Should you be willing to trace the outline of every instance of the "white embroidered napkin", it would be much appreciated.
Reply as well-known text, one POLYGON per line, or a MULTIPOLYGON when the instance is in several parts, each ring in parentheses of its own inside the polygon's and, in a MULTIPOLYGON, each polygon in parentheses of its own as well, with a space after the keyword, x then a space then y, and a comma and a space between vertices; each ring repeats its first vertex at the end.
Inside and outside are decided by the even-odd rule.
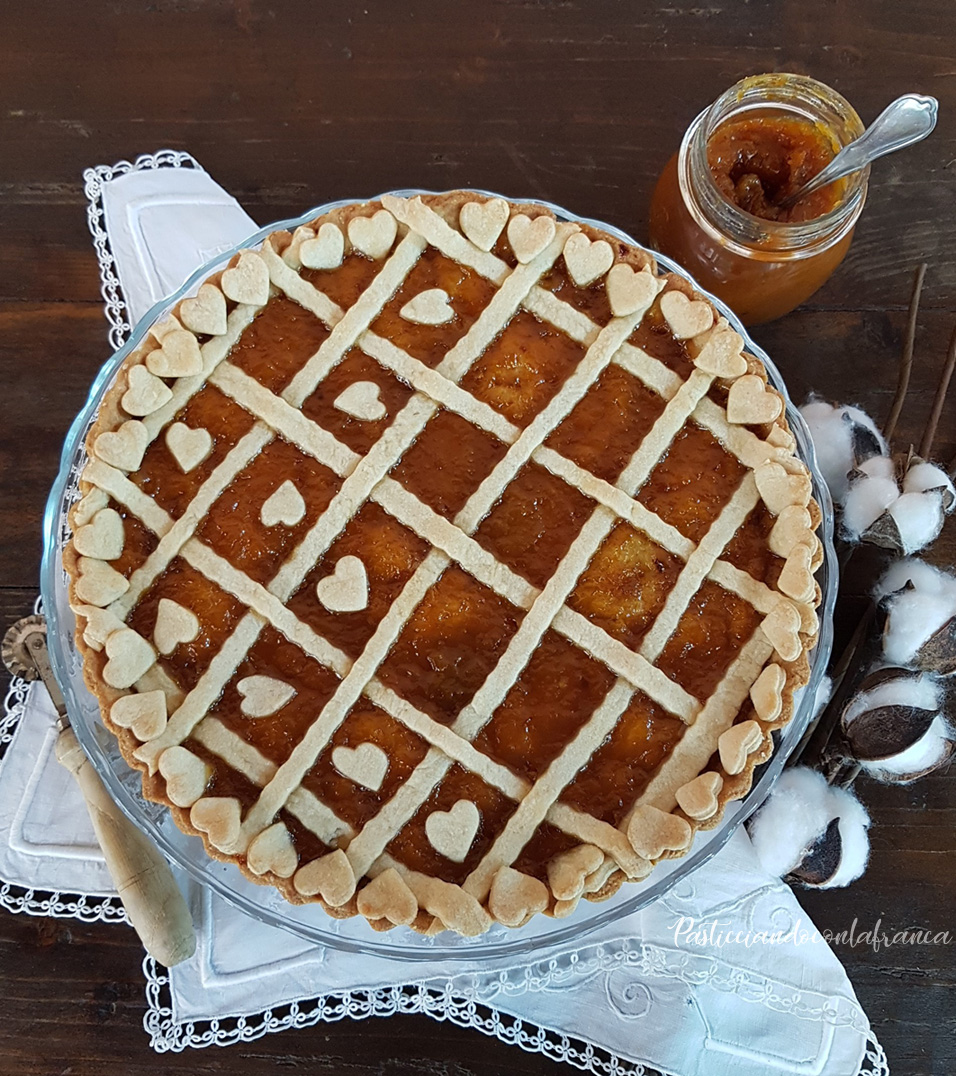
MULTIPOLYGON (((574 952, 552 952, 496 965, 427 960, 412 965, 322 948, 252 920, 210 892, 187 883, 199 940, 195 957, 169 972, 170 1008, 160 1008, 152 982, 147 1022, 158 1050, 230 1040, 218 1031, 221 1018, 246 1016, 237 1038, 307 1023, 301 1003, 336 998, 336 1016, 392 1011, 400 988, 411 984, 430 1004, 404 1006, 501 1035, 499 1014, 515 1015, 538 1032, 515 1041, 596 1072, 639 1073, 643 1062, 675 1076, 761 1076, 767 1072, 848 1074, 885 1072, 885 1062, 840 963, 807 921, 789 889, 761 869, 742 830, 718 855, 656 905, 585 938, 574 952), (476 1017, 476 1005, 489 1006, 491 1020, 476 1017), (293 1003, 284 1017, 272 1012, 293 1003), (193 1030, 208 1021, 213 1032, 193 1030)), ((153 158, 117 178, 105 178, 98 192, 117 274, 133 322, 214 252, 230 247, 256 229, 250 218, 200 169, 157 168, 153 158)), ((0 877, 17 884, 99 894, 110 889, 79 795, 51 757, 54 712, 42 692, 33 690, 0 771, 0 877)))

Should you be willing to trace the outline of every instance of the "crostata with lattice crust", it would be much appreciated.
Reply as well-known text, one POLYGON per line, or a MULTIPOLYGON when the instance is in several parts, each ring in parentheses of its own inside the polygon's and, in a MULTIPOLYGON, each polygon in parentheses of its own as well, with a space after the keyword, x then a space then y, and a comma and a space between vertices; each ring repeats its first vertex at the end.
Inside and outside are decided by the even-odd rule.
POLYGON ((650 254, 583 224, 558 222, 546 208, 458 192, 345 206, 239 254, 155 325, 122 365, 93 425, 66 560, 87 682, 149 798, 169 805, 178 826, 293 902, 320 901, 332 916, 364 915, 374 927, 481 934, 495 921, 516 928, 537 913, 566 917, 581 898, 600 899, 691 847, 695 830, 716 825, 728 800, 744 795, 808 675, 807 652, 817 632, 818 509, 777 394, 737 333, 682 278, 658 274, 650 254))

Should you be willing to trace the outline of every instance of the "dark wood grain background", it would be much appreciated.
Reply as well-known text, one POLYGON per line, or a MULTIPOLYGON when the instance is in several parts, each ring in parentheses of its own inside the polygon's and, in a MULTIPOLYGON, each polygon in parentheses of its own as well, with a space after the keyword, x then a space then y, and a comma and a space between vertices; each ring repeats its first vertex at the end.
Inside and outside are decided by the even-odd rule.
MULTIPOLYGON (((692 117, 745 74, 787 70, 811 74, 843 92, 868 122, 898 93, 917 90, 940 97, 940 125, 927 143, 875 165, 869 202, 848 258, 834 279, 803 308, 754 334, 780 365, 797 400, 811 390, 861 404, 881 421, 889 409, 912 269, 922 259, 929 263, 916 349, 917 366, 897 441, 919 441, 956 314, 956 7, 951 0, 758 0, 686 7, 676 2, 508 2, 177 0, 0 4, 0 370, 0 629, 29 610, 37 590, 41 509, 57 466, 62 439, 108 349, 96 263, 85 224, 81 170, 168 146, 189 150, 263 225, 332 198, 369 196, 394 187, 488 187, 516 197, 545 198, 644 236, 651 185, 692 117)), ((140 1026, 145 1005, 139 946, 125 929, 0 914, 0 1074, 301 1071, 348 1074, 556 1073, 560 1066, 469 1032, 413 1017, 323 1026, 221 1050, 155 1057, 140 1026)), ((857 786, 873 817, 873 858, 866 877, 847 890, 800 897, 820 928, 924 927, 956 933, 956 776, 950 772, 898 790, 862 780, 857 786)), ((956 940, 952 946, 838 949, 897 1074, 948 1074, 956 1070, 956 940)), ((956 450, 956 390, 937 437, 937 456, 947 462, 956 450)), ((940 563, 956 560, 953 525, 933 550, 940 563)), ((840 614, 843 631, 858 611, 851 599, 840 614)))

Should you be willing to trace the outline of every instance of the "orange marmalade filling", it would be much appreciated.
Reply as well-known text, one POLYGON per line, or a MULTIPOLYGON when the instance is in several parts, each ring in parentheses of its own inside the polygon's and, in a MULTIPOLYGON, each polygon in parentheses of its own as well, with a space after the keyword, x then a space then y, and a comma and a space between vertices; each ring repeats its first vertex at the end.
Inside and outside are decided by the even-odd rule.
MULTIPOLYGON (((444 569, 401 630, 376 674, 381 683, 435 721, 450 726, 495 667, 526 614, 453 564, 444 569)), ((272 627, 265 627, 186 746, 212 767, 206 795, 238 797, 246 810, 258 796, 257 784, 235 772, 204 745, 203 727, 217 721, 274 766, 280 766, 330 699, 341 680, 272 627), (242 714, 238 681, 254 674, 277 677, 296 692, 275 714, 250 720, 242 714)), ((264 587, 341 489, 342 479, 277 434, 217 498, 196 534, 199 540, 264 587), (290 476, 305 501, 305 515, 291 527, 266 526, 259 517, 262 504, 290 476)), ((286 604, 297 619, 355 661, 429 550, 428 543, 371 501, 359 510, 286 604), (346 555, 361 557, 368 577, 368 603, 361 611, 331 612, 317 600, 316 585, 346 555)), ((473 741, 475 748, 529 783, 541 776, 587 722, 616 680, 605 664, 549 629, 503 701, 473 741)), ((303 788, 356 831, 369 822, 402 786, 430 750, 424 739, 361 696, 303 779, 303 788), (377 790, 356 784, 332 765, 335 749, 373 743, 387 754, 390 767, 377 790)), ((597 504, 534 461, 523 466, 473 533, 478 544, 536 588, 544 588, 597 504)), ((387 847, 388 854, 410 868, 461 883, 492 845, 518 804, 456 763, 387 847), (456 864, 434 849, 423 830, 429 813, 449 810, 463 798, 476 803, 481 821, 466 859, 456 864)), ((684 564, 628 523, 618 521, 586 567, 567 605, 625 646, 637 650, 684 564)), ((526 311, 516 313, 462 380, 462 387, 521 429, 540 413, 578 365, 586 348, 526 311)), ((617 826, 680 739, 686 725, 638 691, 617 723, 561 794, 562 802, 617 826)), ((375 321, 372 328, 432 369, 468 330, 495 290, 487 281, 429 248, 375 321), (440 326, 416 325, 399 317, 400 308, 420 290, 441 287, 455 315, 440 326)), ((613 484, 663 411, 666 401, 621 367, 612 363, 549 438, 548 447, 613 484)), ((389 472, 392 478, 446 520, 452 520, 505 455, 507 444, 441 408, 389 472)), ((638 501, 694 542, 701 540, 741 480, 743 468, 711 435, 691 422, 680 432, 637 494, 638 501)), ((826 163, 827 151, 814 133, 774 121, 723 131, 712 145, 715 174, 739 204, 763 215, 792 187, 826 163)), ((305 402, 301 411, 357 454, 368 452, 411 399, 415 390, 354 346, 305 402), (375 384, 384 412, 375 420, 358 421, 333 405, 355 379, 375 384)), ((711 581, 702 584, 657 662, 686 692, 706 700, 760 620, 755 611, 711 581)), ((202 624, 198 637, 160 658, 161 667, 184 692, 193 688, 247 609, 177 556, 134 606, 128 623, 149 639, 162 597, 183 601, 202 624)), ((173 419, 211 432, 214 450, 195 469, 183 475, 161 437, 154 440, 133 480, 175 518, 254 422, 248 413, 207 383, 173 419)), ((271 391, 280 394, 329 334, 320 321, 286 297, 271 299, 231 351, 230 362, 271 391)), ((345 309, 354 303, 380 266, 353 252, 337 270, 304 270, 302 275, 345 309)), ((767 513, 756 510, 726 554, 761 579, 773 580, 780 567, 766 549, 767 513)), ((683 377, 691 368, 686 346, 672 337, 656 303, 632 339, 683 377)), ((603 282, 579 288, 557 264, 540 284, 602 325, 611 317, 603 282)), ((578 842, 544 822, 533 832, 514 866, 542 879, 550 858, 578 842)), ((117 569, 128 577, 154 549, 156 540, 118 505, 126 523, 126 548, 117 569)), ((329 850, 286 808, 277 817, 287 824, 301 863, 329 850)), ((503 239, 495 252, 513 261, 503 239)))
POLYGON ((842 186, 839 182, 828 185, 798 200, 792 207, 786 208, 781 204, 821 171, 835 157, 836 149, 829 133, 819 125, 797 115, 769 114, 732 119, 720 125, 707 141, 707 158, 714 181, 724 197, 746 212, 766 220, 789 223, 816 219, 833 209, 840 200, 842 186))

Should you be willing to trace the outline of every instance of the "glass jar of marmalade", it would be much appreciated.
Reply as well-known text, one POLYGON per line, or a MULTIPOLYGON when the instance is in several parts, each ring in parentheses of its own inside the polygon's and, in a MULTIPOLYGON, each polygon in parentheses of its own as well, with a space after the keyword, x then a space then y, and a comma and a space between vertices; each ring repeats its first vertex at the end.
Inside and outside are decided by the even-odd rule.
POLYGON ((650 210, 650 245, 675 259, 705 288, 724 300, 748 326, 771 320, 800 305, 826 281, 845 256, 865 200, 869 168, 833 183, 787 209, 780 204, 826 165, 843 146, 862 135, 864 127, 857 113, 841 95, 813 79, 791 74, 751 76, 732 87, 694 120, 657 183, 650 210))

